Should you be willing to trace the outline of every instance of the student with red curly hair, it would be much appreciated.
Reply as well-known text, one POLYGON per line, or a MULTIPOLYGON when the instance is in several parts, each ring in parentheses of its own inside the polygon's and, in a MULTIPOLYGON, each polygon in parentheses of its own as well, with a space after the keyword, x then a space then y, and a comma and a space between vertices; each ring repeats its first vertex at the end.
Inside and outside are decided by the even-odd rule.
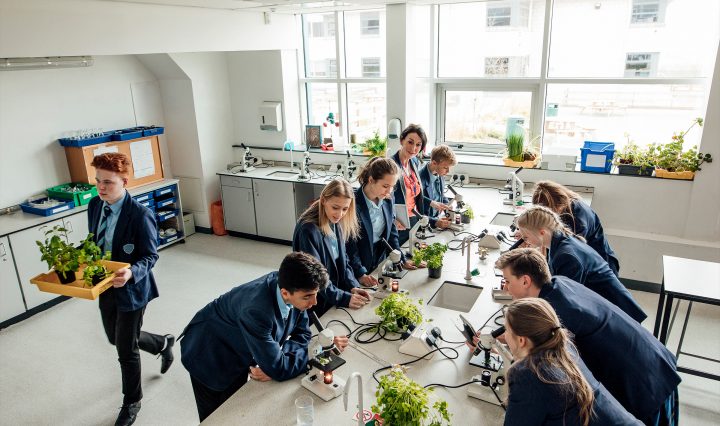
POLYGON ((140 409, 142 396, 140 355, 139 349, 162 357, 161 373, 165 373, 173 362, 172 348, 176 338, 169 334, 163 336, 141 331, 145 308, 149 301, 159 296, 152 269, 159 256, 157 252, 157 227, 153 213, 133 199, 125 189, 131 168, 128 157, 120 153, 105 153, 95 157, 90 165, 96 169, 96 183, 99 196, 92 199, 88 206, 89 229, 96 243, 104 251, 111 251, 111 260, 129 263, 130 267, 117 270, 112 287, 100 295, 99 306, 104 329, 109 340, 116 348, 122 376, 123 403, 115 425, 131 425, 135 420, 140 409))

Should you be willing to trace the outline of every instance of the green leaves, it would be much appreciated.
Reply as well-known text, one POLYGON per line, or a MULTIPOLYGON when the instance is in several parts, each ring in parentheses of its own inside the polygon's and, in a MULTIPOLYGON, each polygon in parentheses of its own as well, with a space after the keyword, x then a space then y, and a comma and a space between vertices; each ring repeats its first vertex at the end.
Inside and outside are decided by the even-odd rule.
POLYGON ((378 131, 375 131, 373 137, 369 139, 362 143, 356 144, 354 146, 355 149, 360 150, 365 150, 369 151, 373 157, 382 156, 384 155, 387 148, 387 138, 381 138, 378 131))
POLYGON ((696 118, 686 131, 674 134, 671 142, 661 145, 650 145, 650 154, 653 158, 656 167, 672 172, 692 171, 693 172, 701 170, 700 165, 712 162, 712 156, 709 154, 698 153, 696 145, 686 151, 683 151, 684 137, 695 125, 703 126, 703 118, 696 118))
POLYGON ((446 244, 438 243, 433 243, 425 248, 417 250, 412 259, 417 263, 424 261, 427 262, 428 267, 434 269, 442 267, 444 255, 448 248, 446 244))
POLYGON ((54 269, 56 273, 65 277, 67 272, 75 272, 79 269, 80 263, 76 249, 67 242, 67 229, 57 225, 45 232, 45 242, 36 241, 41 253, 41 260, 46 262, 49 269, 54 269))
POLYGON ((506 141, 506 145, 508 154, 507 157, 514 161, 521 162, 523 161, 524 153, 524 134, 520 132, 514 132, 507 136, 506 141))
POLYGON ((420 324, 423 320, 423 316, 419 309, 420 303, 414 301, 402 293, 393 293, 384 299, 380 305, 375 309, 375 313, 382 318, 378 326, 390 332, 401 332, 406 330, 410 324, 420 324))
POLYGON ((397 425, 437 425, 450 424, 451 415, 448 411, 448 405, 446 401, 440 400, 434 403, 431 410, 429 403, 429 396, 433 390, 424 388, 414 381, 407 377, 401 368, 393 368, 389 373, 381 378, 376 392, 377 402, 371 407, 372 411, 380 414, 385 424, 396 426, 397 425))

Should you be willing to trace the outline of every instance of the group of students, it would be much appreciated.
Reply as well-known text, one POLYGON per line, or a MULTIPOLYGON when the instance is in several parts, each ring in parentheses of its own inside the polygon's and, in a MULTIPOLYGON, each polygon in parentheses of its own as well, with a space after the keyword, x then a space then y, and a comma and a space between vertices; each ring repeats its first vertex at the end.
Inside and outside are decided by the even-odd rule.
MULTIPOLYGON (((510 369, 506 424, 620 424, 677 425, 677 376, 674 356, 639 324, 647 317, 618 279, 619 262, 606 240, 598 216, 572 191, 551 181, 536 184, 532 206, 517 217, 518 234, 530 248, 520 248, 504 253, 495 266, 502 270, 505 287, 515 300, 506 310, 506 340, 516 360, 510 369)), ((400 150, 390 158, 372 158, 360 170, 357 189, 341 178, 326 184, 319 197, 299 218, 293 234, 293 251, 284 258, 278 270, 237 287, 205 306, 188 324, 180 337, 183 364, 189 373, 201 422, 248 381, 288 380, 306 371, 308 360, 307 348, 311 337, 306 309, 320 316, 333 306, 360 309, 372 300, 366 288, 379 284, 372 273, 385 259, 390 249, 400 251, 405 269, 424 268, 405 257, 400 247, 407 238, 407 227, 396 221, 395 204, 404 205, 412 227, 422 215, 428 215, 434 228, 445 229, 449 223, 443 212, 452 208, 444 194, 444 177, 457 162, 451 149, 445 145, 433 148, 429 161, 422 166, 417 155, 425 150, 427 139, 421 127, 411 124, 401 134, 400 150)), ((142 247, 146 258, 123 283, 102 297, 124 301, 130 294, 141 294, 130 308, 139 309, 137 319, 127 324, 127 347, 137 368, 128 367, 121 361, 125 402, 117 424, 132 424, 140 407, 139 363, 138 348, 162 355, 164 372, 172 361, 173 336, 150 335, 140 331, 145 304, 158 295, 150 269, 158 257, 154 244, 141 245, 133 233, 125 242, 142 247), (133 388, 126 386, 126 375, 131 375, 133 388)), ((151 229, 151 215, 130 226, 151 229)), ((341 351, 348 345, 348 336, 336 336, 335 343, 341 351)), ((124 190, 124 172, 109 171, 124 190)), ((90 221, 102 225, 97 206, 90 221)), ((111 342, 121 351, 108 330, 111 342)), ((124 203, 134 205, 125 194, 124 203)), ((112 247, 127 247, 118 241, 112 247)), ((103 206, 108 203, 100 190, 103 206)))

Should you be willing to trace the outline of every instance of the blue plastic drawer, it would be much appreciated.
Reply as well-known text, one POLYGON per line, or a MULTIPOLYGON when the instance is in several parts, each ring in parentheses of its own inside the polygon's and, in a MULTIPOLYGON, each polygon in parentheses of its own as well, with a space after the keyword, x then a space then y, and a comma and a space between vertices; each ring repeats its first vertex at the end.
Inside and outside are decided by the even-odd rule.
MULTIPOLYGON (((20 205, 21 209, 25 212, 43 216, 49 216, 65 211, 72 209, 76 206, 73 201, 61 200, 54 199, 62 203, 53 207, 47 208, 39 208, 27 202, 20 205)), ((41 202, 49 199, 47 198, 42 198, 34 201, 41 202)))
POLYGON ((140 204, 146 207, 154 209, 155 203, 154 199, 150 198, 148 199, 143 201, 139 201, 140 204))
POLYGON ((155 198, 159 198, 163 196, 164 195, 171 194, 175 194, 176 192, 176 185, 173 185, 166 187, 155 190, 154 193, 155 198))
POLYGON ((158 236, 158 246, 162 246, 170 243, 179 239, 183 237, 183 233, 181 232, 177 232, 177 234, 171 236, 163 237, 158 236))
POLYGON ((156 211, 156 214, 157 220, 161 222, 178 216, 178 211, 177 209, 175 210, 160 210, 156 211))
POLYGON ((615 151, 615 144, 611 142, 597 142, 585 141, 584 145, 581 149, 581 170, 600 173, 608 173, 610 172, 615 151))
POLYGON ((103 143, 109 142, 111 141, 111 137, 114 132, 105 132, 101 135, 96 137, 85 138, 81 139, 67 138, 61 138, 57 140, 62 146, 67 147, 81 147, 103 143))
POLYGON ((142 128, 130 128, 128 129, 123 129, 115 131, 111 136, 111 141, 122 141, 134 139, 139 138, 143 136, 143 132, 142 128))
POLYGON ((152 200, 153 198, 153 192, 148 192, 150 193, 141 194, 133 197, 135 200, 141 203, 148 200, 152 200))
POLYGON ((156 202, 156 206, 157 208, 161 208, 166 207, 172 205, 176 202, 176 198, 174 197, 169 197, 171 198, 166 198, 161 200, 157 200, 156 202))

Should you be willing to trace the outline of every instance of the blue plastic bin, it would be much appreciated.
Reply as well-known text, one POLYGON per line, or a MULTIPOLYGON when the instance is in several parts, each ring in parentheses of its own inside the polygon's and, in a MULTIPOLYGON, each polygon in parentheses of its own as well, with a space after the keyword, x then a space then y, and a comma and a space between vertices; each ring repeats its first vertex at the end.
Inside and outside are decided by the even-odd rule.
POLYGON ((82 147, 97 144, 103 143, 111 141, 111 137, 114 132, 105 132, 100 136, 76 140, 72 138, 61 138, 57 140, 62 146, 67 147, 82 147))
POLYGON ((141 203, 148 200, 153 199, 153 192, 148 192, 150 193, 140 194, 142 195, 133 196, 133 198, 137 201, 141 203))
POLYGON ((150 136, 162 134, 164 133, 164 127, 145 127, 143 131, 143 136, 150 136))
MULTIPOLYGON (((65 211, 72 209, 76 206, 73 201, 61 200, 55 200, 63 202, 56 206, 49 208, 38 208, 34 206, 27 202, 20 205, 21 209, 25 212, 43 216, 49 216, 65 211)), ((41 198, 43 199, 34 200, 39 202, 49 199, 47 198, 41 198)))
POLYGON ((615 151, 615 144, 611 142, 597 142, 585 141, 584 145, 581 149, 581 170, 586 171, 600 173, 608 173, 610 172, 615 151))
POLYGON ((122 141, 140 138, 143 136, 143 128, 129 128, 127 129, 123 129, 115 131, 111 136, 111 140, 116 141, 122 141))

